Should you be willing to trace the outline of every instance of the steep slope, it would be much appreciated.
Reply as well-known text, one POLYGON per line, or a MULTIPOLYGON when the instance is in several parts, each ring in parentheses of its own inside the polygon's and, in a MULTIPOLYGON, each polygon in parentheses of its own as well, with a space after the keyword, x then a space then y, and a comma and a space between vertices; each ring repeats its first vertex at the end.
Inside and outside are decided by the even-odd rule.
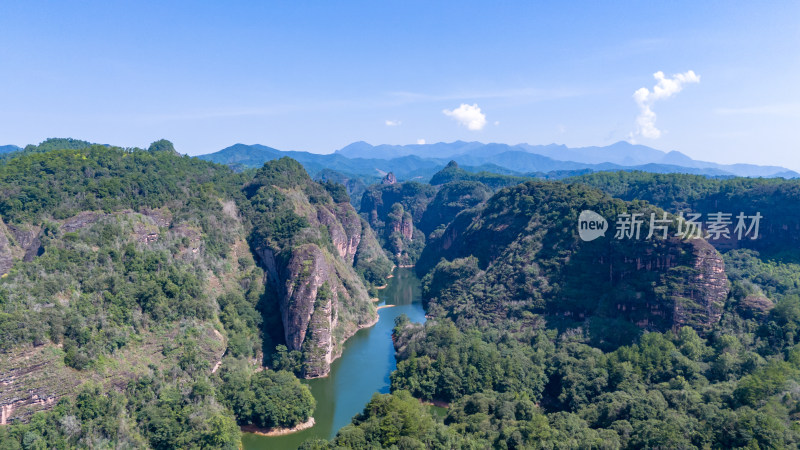
POLYGON ((662 211, 647 206, 615 200, 587 188, 547 182, 529 182, 501 191, 489 200, 484 207, 462 213, 423 253, 417 270, 423 273, 431 267, 426 295, 431 312, 467 322, 522 320, 531 313, 582 321, 596 317, 615 322, 626 322, 648 330, 678 329, 687 324, 703 333, 719 320, 729 290, 721 256, 703 240, 682 241, 674 238, 664 239, 657 235, 647 240, 649 224, 643 224, 639 239, 615 239, 612 233, 590 242, 584 242, 577 237, 578 215, 584 209, 594 211, 614 223, 613 217, 623 214, 637 213, 649 218, 651 212, 661 217, 662 211), (441 257, 450 262, 437 263, 441 257))
POLYGON ((360 213, 375 231, 380 241, 390 254, 397 265, 414 265, 425 244, 425 235, 417 227, 429 202, 435 197, 436 189, 429 185, 412 181, 408 182, 398 183, 391 172, 384 179, 383 183, 370 186, 364 194, 362 198, 360 213))
POLYGON ((347 193, 350 198, 351 203, 356 208, 360 207, 362 197, 367 188, 367 184, 371 184, 379 181, 380 177, 376 176, 374 177, 354 176, 346 174, 329 169, 323 169, 313 179, 324 183, 329 181, 345 186, 347 193))
MULTIPOLYGON (((0 165, 0 384, 0 442, 14 446, 34 442, 37 448, 72 448, 102 444, 122 448, 181 448, 189 443, 233 450, 242 447, 238 425, 290 427, 308 420, 314 408, 314 398, 292 373, 263 370, 264 354, 283 344, 282 318, 269 309, 275 296, 264 284, 270 279, 256 263, 247 240, 252 240, 254 225, 248 221, 249 203, 241 188, 249 182, 248 175, 236 174, 224 166, 177 155, 168 140, 154 142, 148 150, 95 146, 73 141, 51 141, 36 151, 22 152, 0 165), (61 145, 75 148, 54 150, 45 147, 61 145)), ((327 188, 314 184, 314 201, 328 201, 316 220, 327 237, 319 242, 331 256, 316 259, 345 274, 339 279, 363 301, 367 322, 375 315, 360 279, 350 266, 361 247, 374 251, 374 242, 362 245, 359 236, 371 236, 344 197, 341 205, 333 204, 327 188)), ((308 327, 315 335, 306 340, 315 352, 325 339, 320 327, 308 327)), ((351 329, 333 325, 332 339, 339 342, 351 329)), ((341 311, 338 321, 351 324, 350 311, 341 311)), ((280 228, 265 235, 265 239, 279 239, 280 228)), ((340 198, 337 186, 326 186, 340 198)), ((315 314, 313 321, 326 318, 324 314, 315 314)), ((318 312, 336 304, 320 305, 318 312)), ((325 292, 316 297, 324 304, 325 292)))
POLYGON ((800 440, 796 425, 800 403, 795 391, 800 375, 798 263, 796 246, 789 235, 797 230, 780 222, 761 230, 781 231, 786 241, 784 251, 765 258, 751 249, 733 249, 720 256, 716 240, 678 239, 673 215, 666 236, 648 236, 650 212, 662 219, 663 211, 636 196, 715 211, 731 207, 781 211, 791 217, 798 204, 791 182, 744 180, 715 181, 703 177, 643 175, 636 181, 620 173, 621 183, 609 183, 609 188, 626 194, 626 202, 580 184, 530 182, 502 190, 482 205, 461 211, 443 233, 433 233, 415 269, 422 275, 428 319, 423 325, 398 317, 393 336, 398 364, 391 376, 392 394, 375 397, 331 443, 312 443, 321 446, 387 447, 401 443, 417 447, 532 448, 795 448, 800 440), (588 209, 607 220, 606 234, 588 242, 580 238, 578 217, 588 209), (644 221, 638 238, 614 239, 617 222, 625 214, 642 214, 644 221), (444 426, 418 407, 418 400, 449 403, 444 426))
POLYGON ((739 178, 725 179, 711 179, 700 176, 673 174, 656 175, 643 172, 603 172, 567 179, 566 182, 586 184, 602 190, 613 196, 630 201, 636 199, 648 201, 672 213, 689 212, 702 214, 701 219, 707 221, 710 214, 721 212, 730 215, 730 231, 734 230, 738 222, 736 218, 740 212, 748 216, 761 215, 757 237, 754 229, 741 240, 733 231, 727 238, 723 236, 710 242, 722 251, 743 248, 757 250, 765 257, 796 259, 791 253, 800 243, 800 210, 797 206, 800 202, 800 180, 739 178))
POLYGON ((282 320, 285 343, 289 350, 301 352, 302 375, 309 378, 324 376, 329 372, 331 361, 340 355, 344 341, 359 329, 373 324, 378 318, 366 288, 353 266, 357 259, 361 266, 386 265, 385 256, 376 249, 360 218, 349 203, 346 194, 337 204, 324 186, 314 183, 299 163, 286 157, 264 164, 245 188, 249 203, 247 213, 253 225, 251 244, 267 270, 270 282, 275 290, 282 320))
POLYGON ((457 214, 463 211, 477 206, 491 197, 492 193, 491 189, 479 181, 452 181, 441 186, 433 200, 427 206, 417 226, 427 237, 435 230, 452 222, 457 214))
MULTIPOLYGON (((239 343, 226 351, 247 358, 258 358, 262 347, 257 324, 233 326, 249 310, 256 318, 255 302, 248 303, 243 294, 237 313, 221 313, 217 297, 240 292, 245 281, 258 291, 259 270, 247 256, 243 226, 226 210, 227 190, 238 183, 227 168, 172 155, 81 144, 79 149, 32 152, 16 156, 0 167, 0 261, 0 365, 2 422, 29 420, 34 412, 68 404, 87 389, 102 391, 101 397, 118 399, 122 390, 139 379, 150 380, 153 390, 165 392, 179 384, 207 381, 213 364, 220 361, 229 343, 239 343), (216 189, 192 188, 216 180, 216 189), (160 377, 161 371, 171 372, 170 381, 160 377)), ((120 419, 130 430, 119 442, 149 442, 153 435, 139 427, 146 415, 164 411, 142 396, 106 419, 112 428, 120 419)), ((211 396, 201 395, 190 405, 182 405, 183 413, 234 427, 218 435, 221 446, 232 448, 238 440, 234 417, 211 396)), ((204 426, 195 431, 175 429, 174 438, 208 432, 204 426)), ((63 441, 74 446, 83 433, 77 432, 63 441)), ((257 300, 259 293, 250 293, 249 300, 257 300)))

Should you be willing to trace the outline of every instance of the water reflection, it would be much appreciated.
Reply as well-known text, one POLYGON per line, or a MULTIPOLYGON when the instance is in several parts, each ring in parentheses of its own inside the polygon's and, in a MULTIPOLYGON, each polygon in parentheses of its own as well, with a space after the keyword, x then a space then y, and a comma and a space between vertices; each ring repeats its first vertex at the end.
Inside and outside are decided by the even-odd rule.
POLYGON ((314 438, 331 439, 337 430, 349 423, 354 415, 360 412, 375 392, 389 393, 389 375, 396 367, 391 336, 395 318, 404 313, 414 322, 424 322, 425 318, 420 299, 420 282, 411 268, 397 268, 386 288, 380 292, 381 305, 395 305, 378 310, 380 321, 373 327, 361 330, 346 342, 342 357, 332 363, 330 375, 326 378, 306 381, 318 403, 314 415, 316 423, 314 427, 294 434, 276 437, 266 437, 249 434, 244 434, 243 441, 245 450, 266 449, 294 449, 307 439, 314 438))

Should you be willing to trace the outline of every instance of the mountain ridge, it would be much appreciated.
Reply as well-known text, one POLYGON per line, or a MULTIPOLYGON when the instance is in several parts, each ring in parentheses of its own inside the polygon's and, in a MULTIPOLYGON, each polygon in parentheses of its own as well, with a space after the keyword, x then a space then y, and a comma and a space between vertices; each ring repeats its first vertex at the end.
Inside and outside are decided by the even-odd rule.
POLYGON ((448 161, 454 160, 467 170, 503 170, 512 175, 528 175, 561 170, 640 170, 657 173, 685 173, 712 176, 778 177, 787 178, 800 177, 800 173, 780 166, 765 166, 749 164, 722 164, 696 160, 676 150, 666 152, 642 145, 622 141, 603 147, 596 146, 571 148, 561 144, 535 145, 470 142, 458 140, 450 143, 442 142, 426 144, 392 145, 387 144, 373 145, 363 141, 354 142, 330 154, 318 154, 301 151, 284 151, 258 144, 236 144, 214 153, 196 156, 202 159, 241 168, 260 167, 264 162, 288 155, 298 161, 312 174, 329 169, 352 175, 370 178, 381 177, 391 171, 400 179, 423 179, 431 176, 446 165, 448 161))
POLYGON ((15 145, 3 145, 1 146, 0 147, 0 154, 8 153, 18 151, 23 149, 15 145))
POLYGON ((416 144, 392 146, 382 145, 368 147, 368 143, 359 141, 334 152, 349 157, 365 157, 370 154, 374 157, 389 157, 393 155, 413 155, 425 148, 428 155, 439 158, 444 158, 468 155, 476 157, 476 161, 508 152, 522 151, 526 153, 544 156, 559 161, 587 164, 602 164, 607 163, 623 166, 640 166, 650 164, 660 164, 699 169, 716 169, 738 176, 769 176, 780 173, 785 174, 795 172, 780 166, 768 166, 749 164, 725 164, 696 160, 676 150, 672 150, 667 152, 639 144, 632 144, 626 141, 621 141, 605 146, 569 147, 562 144, 533 145, 525 143, 513 145, 506 144, 456 141, 452 143, 416 144))

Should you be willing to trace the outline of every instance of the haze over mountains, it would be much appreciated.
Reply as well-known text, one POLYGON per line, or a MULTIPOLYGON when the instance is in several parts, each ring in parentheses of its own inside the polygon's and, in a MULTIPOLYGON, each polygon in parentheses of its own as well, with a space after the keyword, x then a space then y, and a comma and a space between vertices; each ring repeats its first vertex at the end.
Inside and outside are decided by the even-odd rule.
MULTIPOLYGON (((457 141, 449 143, 398 145, 373 145, 359 140, 330 154, 320 154, 301 151, 284 151, 259 144, 249 145, 238 143, 214 153, 196 156, 200 159, 228 165, 240 169, 261 167, 265 162, 288 156, 300 162, 309 173, 315 176, 327 169, 358 177, 368 183, 377 180, 392 171, 400 179, 414 179, 427 180, 453 159, 464 169, 471 172, 485 171, 510 175, 546 176, 556 178, 594 171, 635 170, 656 173, 683 173, 719 177, 732 176, 797 178, 800 173, 780 166, 766 166, 747 164, 725 164, 696 160, 678 151, 666 152, 642 145, 636 145, 623 141, 602 147, 595 146, 574 148, 556 144, 542 145, 489 143, 457 141)), ((0 155, 24 150, 16 145, 2 145, 0 155)))
POLYGON ((301 162, 309 172, 314 173, 326 168, 361 176, 378 177, 390 171, 405 179, 430 176, 452 159, 468 170, 475 171, 482 170, 510 174, 539 174, 557 171, 570 171, 639 170, 657 173, 686 173, 713 176, 779 177, 792 178, 800 176, 797 172, 778 166, 763 166, 747 164, 727 165, 695 160, 677 151, 664 152, 653 148, 621 141, 605 147, 586 147, 572 148, 558 144, 542 145, 519 144, 515 145, 459 141, 448 143, 401 145, 372 145, 361 140, 327 155, 293 151, 286 152, 260 145, 237 144, 215 153, 199 156, 200 159, 244 167, 260 167, 264 162, 284 156, 289 156, 301 162))

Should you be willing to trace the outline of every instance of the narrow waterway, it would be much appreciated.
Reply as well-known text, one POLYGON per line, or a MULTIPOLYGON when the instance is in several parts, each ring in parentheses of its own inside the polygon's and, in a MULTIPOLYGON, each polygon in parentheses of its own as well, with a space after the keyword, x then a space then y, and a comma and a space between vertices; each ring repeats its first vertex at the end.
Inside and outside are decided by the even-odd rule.
POLYGON ((361 330, 347 341, 341 357, 332 363, 330 375, 325 378, 305 381, 309 386, 318 404, 313 415, 317 424, 311 428, 287 436, 267 437, 244 433, 243 440, 244 450, 269 449, 295 449, 304 441, 310 438, 331 439, 340 428, 348 424, 354 415, 362 411, 374 393, 389 393, 389 375, 396 367, 391 336, 395 318, 404 313, 414 322, 424 322, 425 316, 420 300, 420 282, 412 269, 398 268, 384 290, 380 291, 381 306, 395 305, 379 309, 380 320, 375 326, 361 330))

